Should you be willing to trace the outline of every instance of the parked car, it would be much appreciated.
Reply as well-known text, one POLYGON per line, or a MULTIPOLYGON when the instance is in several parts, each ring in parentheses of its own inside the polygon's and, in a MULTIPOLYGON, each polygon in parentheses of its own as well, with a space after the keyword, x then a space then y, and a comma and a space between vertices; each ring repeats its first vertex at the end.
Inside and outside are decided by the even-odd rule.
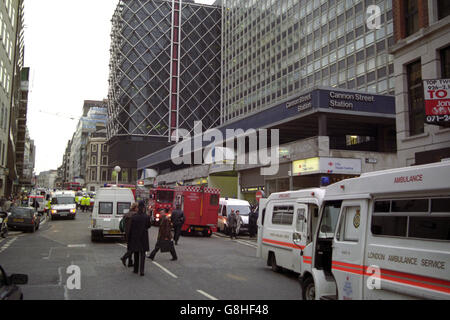
POLYGON ((39 229, 40 222, 40 218, 38 214, 33 207, 13 207, 8 218, 8 228, 14 230, 19 230, 30 231, 34 232, 39 229))
POLYGON ((4 270, 0 265, 0 300, 23 300, 23 295, 21 289, 16 285, 23 285, 28 283, 28 276, 24 274, 12 274, 9 278, 4 270))

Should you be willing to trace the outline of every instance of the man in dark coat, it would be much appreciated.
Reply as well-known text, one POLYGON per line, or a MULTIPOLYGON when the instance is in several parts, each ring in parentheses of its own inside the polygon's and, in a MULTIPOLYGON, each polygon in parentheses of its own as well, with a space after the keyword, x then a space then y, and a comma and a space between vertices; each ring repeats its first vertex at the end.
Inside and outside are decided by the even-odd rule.
POLYGON ((179 238, 181 234, 181 230, 185 220, 184 212, 181 210, 181 206, 178 204, 173 212, 171 216, 171 220, 173 224, 174 230, 174 240, 176 246, 178 243, 179 238))
POLYGON ((254 237, 256 235, 257 231, 257 227, 258 211, 257 213, 258 207, 254 207, 251 211, 249 215, 249 229, 250 237, 254 237))
POLYGON ((236 232, 238 225, 238 218, 239 218, 236 214, 234 209, 231 209, 231 211, 227 218, 228 222, 228 226, 230 231, 230 238, 233 239, 233 236, 236 240, 236 232))
POLYGON ((134 273, 138 273, 140 270, 140 275, 143 276, 144 274, 145 260, 145 252, 149 251, 149 247, 148 230, 151 227, 150 218, 147 214, 146 216, 145 208, 145 204, 143 201, 139 201, 138 212, 132 217, 131 222, 128 241, 128 247, 130 251, 134 253, 134 273))
POLYGON ((129 241, 129 236, 131 225, 131 220, 133 216, 137 213, 138 209, 138 205, 137 203, 133 203, 128 213, 124 214, 123 218, 125 227, 124 225, 125 231, 124 229, 125 235, 125 239, 127 242, 127 251, 121 259, 122 263, 126 266, 126 261, 128 258, 128 267, 132 267, 133 265, 132 256, 132 252, 129 248, 128 239, 129 241))

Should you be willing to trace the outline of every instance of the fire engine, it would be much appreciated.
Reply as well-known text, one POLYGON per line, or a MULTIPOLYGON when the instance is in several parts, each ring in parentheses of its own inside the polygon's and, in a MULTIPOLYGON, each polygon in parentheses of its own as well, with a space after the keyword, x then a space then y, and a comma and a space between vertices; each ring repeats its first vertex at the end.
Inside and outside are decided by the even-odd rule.
POLYGON ((162 218, 162 215, 166 215, 170 217, 173 209, 174 197, 175 190, 171 188, 162 186, 150 190, 150 196, 149 200, 148 205, 149 212, 153 219, 152 219, 154 224, 157 226, 162 218))
POLYGON ((182 227, 183 233, 193 234, 200 231, 204 236, 211 236, 213 232, 217 232, 217 216, 219 207, 220 191, 219 189, 205 187, 191 186, 180 186, 175 188, 175 204, 181 205, 181 209, 183 210, 185 217, 185 221, 182 227))

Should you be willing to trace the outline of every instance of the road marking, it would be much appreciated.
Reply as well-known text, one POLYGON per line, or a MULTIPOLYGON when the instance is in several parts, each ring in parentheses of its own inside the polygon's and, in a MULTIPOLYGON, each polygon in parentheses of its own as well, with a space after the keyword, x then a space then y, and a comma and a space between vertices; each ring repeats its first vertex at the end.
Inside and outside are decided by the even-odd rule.
POLYGON ((153 265, 154 264, 160 268, 165 272, 171 276, 172 277, 176 279, 178 278, 177 276, 161 265, 156 262, 153 261, 153 265))
POLYGON ((211 295, 201 290, 197 290, 197 292, 203 295, 211 300, 220 300, 211 295))
POLYGON ((253 244, 254 243, 249 243, 245 241, 240 240, 236 240, 236 242, 249 246, 253 248, 257 248, 257 245, 253 244))
POLYGON ((117 244, 120 246, 127 248, 127 245, 121 244, 117 244))
POLYGON ((68 245, 67 246, 67 247, 72 248, 85 248, 86 246, 86 244, 70 244, 68 245))
POLYGON ((0 253, 6 250, 13 242, 17 240, 17 237, 13 237, 15 238, 12 238, 5 243, 1 248, 0 246, 0 253))

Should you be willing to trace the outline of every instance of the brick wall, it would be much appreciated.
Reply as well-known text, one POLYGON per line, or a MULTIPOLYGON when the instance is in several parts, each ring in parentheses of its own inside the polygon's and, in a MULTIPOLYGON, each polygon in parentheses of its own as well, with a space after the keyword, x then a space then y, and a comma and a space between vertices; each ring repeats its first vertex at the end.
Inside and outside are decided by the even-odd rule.
MULTIPOLYGON (((393 0, 393 7, 394 27, 394 31, 395 43, 402 39, 406 38, 406 31, 405 14, 406 0, 393 0)), ((419 28, 424 28, 429 25, 428 6, 428 0, 416 0, 418 3, 418 7, 419 13, 418 11, 419 21, 419 28)))

